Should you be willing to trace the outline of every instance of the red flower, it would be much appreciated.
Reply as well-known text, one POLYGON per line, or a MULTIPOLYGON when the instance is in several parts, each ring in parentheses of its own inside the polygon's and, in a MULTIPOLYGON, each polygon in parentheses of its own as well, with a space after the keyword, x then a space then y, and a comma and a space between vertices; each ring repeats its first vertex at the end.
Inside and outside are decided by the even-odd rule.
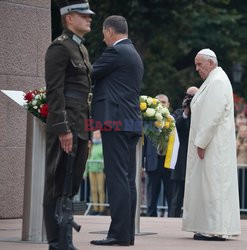
POLYGON ((26 93, 24 97, 24 100, 27 100, 27 102, 31 102, 33 100, 34 96, 33 92, 31 91, 27 93, 26 93))
POLYGON ((41 106, 43 107, 40 108, 40 115, 43 117, 47 117, 48 113, 48 106, 49 105, 45 104, 41 106))

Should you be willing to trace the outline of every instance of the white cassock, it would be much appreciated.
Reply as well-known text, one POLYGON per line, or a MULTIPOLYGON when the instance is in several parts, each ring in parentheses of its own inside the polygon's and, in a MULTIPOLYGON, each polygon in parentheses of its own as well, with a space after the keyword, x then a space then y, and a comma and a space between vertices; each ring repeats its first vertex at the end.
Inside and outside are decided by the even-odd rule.
POLYGON ((216 67, 209 75, 195 95, 191 103, 191 124, 189 140, 185 186, 184 206, 182 230, 200 233, 231 236, 240 234, 240 218, 236 153, 236 148, 233 95, 231 84, 227 76, 221 67, 216 67), (197 154, 197 147, 205 149, 205 156, 202 161, 197 154))

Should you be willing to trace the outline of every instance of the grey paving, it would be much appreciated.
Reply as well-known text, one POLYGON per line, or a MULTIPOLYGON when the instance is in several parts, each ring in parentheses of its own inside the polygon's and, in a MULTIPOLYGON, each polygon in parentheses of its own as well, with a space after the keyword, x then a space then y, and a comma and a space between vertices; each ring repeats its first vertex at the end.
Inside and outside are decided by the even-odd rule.
MULTIPOLYGON (((172 250, 174 249, 179 250, 186 249, 191 250, 195 249, 202 250, 243 250, 247 249, 247 220, 241 220, 241 226, 242 232, 241 236, 224 242, 216 242, 194 241, 192 238, 192 233, 185 232, 181 231, 181 219, 171 218, 159 218, 141 217, 140 230, 140 234, 149 233, 156 233, 154 234, 137 236, 136 239, 135 245, 128 248, 132 249, 149 250, 159 249, 166 250, 172 250)), ((79 250, 96 249, 108 249, 112 250, 119 249, 123 249, 123 247, 117 246, 106 247, 90 245, 90 241, 94 239, 101 239, 105 237, 103 233, 107 230, 110 220, 110 216, 75 216, 75 220, 83 226, 79 234, 74 231, 74 239, 75 245, 79 250)), ((47 250, 48 248, 46 244, 36 244, 28 242, 20 242, 22 219, 13 219, 11 220, 0 220, 0 250, 39 250, 47 250)))

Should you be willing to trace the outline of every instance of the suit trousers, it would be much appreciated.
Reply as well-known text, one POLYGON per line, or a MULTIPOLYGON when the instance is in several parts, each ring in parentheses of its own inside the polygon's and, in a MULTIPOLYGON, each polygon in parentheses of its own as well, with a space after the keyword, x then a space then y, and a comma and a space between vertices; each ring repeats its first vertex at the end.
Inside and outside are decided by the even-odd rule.
POLYGON ((135 182, 136 170, 136 146, 140 135, 131 132, 117 131, 108 131, 110 132, 102 131, 102 138, 104 161, 104 168, 106 176, 106 183, 111 214, 111 223, 108 232, 108 237, 117 239, 118 241, 129 243, 134 240, 135 226, 136 196, 136 186, 135 182))
POLYGON ((164 190, 164 194, 167 202, 168 208, 168 215, 169 213, 170 205, 171 203, 172 185, 170 177, 171 175, 171 170, 169 169, 164 168, 164 156, 159 155, 158 158, 158 165, 156 170, 152 171, 147 171, 147 216, 153 217, 157 217, 157 210, 158 200, 161 188, 161 181, 163 182, 164 190))
MULTIPOLYGON (((48 133, 46 137, 47 138, 46 147, 46 162, 45 181, 44 200, 44 204, 57 200, 58 197, 62 195, 66 171, 67 153, 61 148, 59 139, 58 137, 48 133)), ((73 178, 72 182, 73 184, 72 193, 72 197, 78 192, 83 176, 83 174, 88 155, 88 141, 82 140, 78 137, 77 142, 75 161, 73 172, 73 178)))
POLYGON ((173 186, 172 196, 171 205, 169 216, 170 217, 181 217, 181 209, 183 205, 184 192, 185 180, 172 180, 173 186))

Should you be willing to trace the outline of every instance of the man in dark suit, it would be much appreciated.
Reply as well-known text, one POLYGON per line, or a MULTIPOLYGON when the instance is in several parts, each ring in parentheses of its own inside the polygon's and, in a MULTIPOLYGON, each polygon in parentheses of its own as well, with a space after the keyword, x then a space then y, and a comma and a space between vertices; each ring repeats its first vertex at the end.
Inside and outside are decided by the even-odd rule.
MULTIPOLYGON (((170 208, 171 199, 171 195, 172 189, 170 177, 172 170, 164 168, 164 164, 165 156, 157 153, 157 147, 155 147, 150 139, 145 137, 143 151, 143 166, 147 175, 147 216, 153 217, 157 217, 157 209, 158 201, 161 189, 161 182, 163 182, 164 191, 164 195, 168 208, 168 212, 170 208)), ((155 97, 161 102, 161 104, 165 107, 169 108, 169 100, 167 96, 163 94, 160 94, 155 97)))
POLYGON ((188 142, 190 126, 190 103, 198 88, 192 86, 187 89, 182 105, 182 108, 175 111, 173 115, 175 119, 176 123, 177 132, 179 137, 180 144, 179 148, 177 161, 174 169, 171 175, 172 185, 173 186, 172 195, 171 208, 169 213, 169 217, 181 217, 181 209, 183 205, 184 190, 185 180, 186 166, 187 156, 188 142))
POLYGON ((107 238, 103 240, 93 240, 90 244, 99 245, 134 245, 134 224, 136 205, 136 188, 135 184, 136 166, 136 145, 141 134, 141 117, 139 107, 139 97, 140 89, 143 73, 143 64, 141 59, 128 37, 128 28, 126 19, 121 16, 110 16, 103 22, 103 29, 104 41, 108 47, 105 50, 101 56, 93 65, 93 70, 92 77, 95 84, 92 111, 93 118, 95 123, 103 124, 102 135, 102 139, 106 179, 111 215, 111 223, 108 232, 107 238))

